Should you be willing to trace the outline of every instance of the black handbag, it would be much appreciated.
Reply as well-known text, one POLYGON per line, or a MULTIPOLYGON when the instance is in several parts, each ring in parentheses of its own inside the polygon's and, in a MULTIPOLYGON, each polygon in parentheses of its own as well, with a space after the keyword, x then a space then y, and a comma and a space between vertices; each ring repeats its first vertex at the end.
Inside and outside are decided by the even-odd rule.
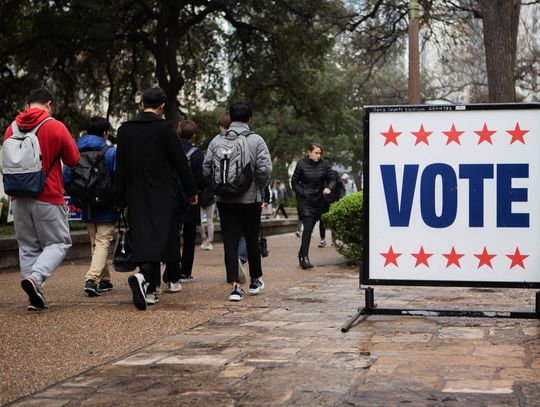
POLYGON ((130 231, 124 216, 122 212, 118 224, 118 234, 115 246, 113 260, 113 266, 116 272, 129 272, 134 271, 137 266, 133 261, 132 256, 132 248, 130 231))

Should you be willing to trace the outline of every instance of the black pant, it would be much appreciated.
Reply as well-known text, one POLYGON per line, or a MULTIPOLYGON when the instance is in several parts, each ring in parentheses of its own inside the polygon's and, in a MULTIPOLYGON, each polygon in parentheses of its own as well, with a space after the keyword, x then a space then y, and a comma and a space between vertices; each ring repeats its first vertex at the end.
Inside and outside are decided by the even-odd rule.
POLYGON ((284 205, 285 204, 281 204, 277 206, 274 216, 274 218, 276 217, 279 211, 281 211, 285 218, 288 218, 288 216, 285 210, 284 205))
POLYGON ((183 241, 181 259, 181 271, 184 276, 191 276, 194 259, 195 248, 196 234, 196 225, 192 224, 185 223, 182 228, 183 228, 183 241))
POLYGON ((319 222, 319 227, 320 239, 323 240, 325 239, 326 229, 324 223, 322 219, 320 219, 319 222))
MULTIPOLYGON (((183 217, 181 211, 178 211, 173 225, 171 225, 171 232, 172 236, 168 239, 166 265, 164 273, 166 281, 173 283, 179 282, 181 271, 180 239, 180 232, 182 227, 183 217)), ((158 277, 158 287, 160 283, 158 277)))
POLYGON ((249 272, 252 279, 262 276, 261 259, 259 241, 259 235, 261 211, 261 203, 246 204, 217 202, 224 248, 224 257, 227 276, 227 282, 231 283, 239 281, 238 270, 238 247, 240 236, 244 235, 248 254, 249 272))
POLYGON ((311 236, 314 226, 319 217, 307 216, 301 218, 303 225, 304 229, 302 234, 301 245, 299 252, 299 256, 305 257, 309 255, 309 249, 311 238, 311 236))

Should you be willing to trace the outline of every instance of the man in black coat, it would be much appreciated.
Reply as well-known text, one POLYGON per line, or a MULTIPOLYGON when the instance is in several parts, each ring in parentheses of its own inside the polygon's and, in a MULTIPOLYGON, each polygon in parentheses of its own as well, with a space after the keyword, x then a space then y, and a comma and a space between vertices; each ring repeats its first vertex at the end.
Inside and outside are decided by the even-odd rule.
POLYGON ((178 192, 176 178, 179 176, 190 204, 195 205, 197 201, 197 190, 185 155, 181 147, 173 123, 162 118, 167 97, 161 88, 151 88, 144 91, 142 97, 144 111, 121 125, 118 132, 116 188, 118 207, 128 209, 128 219, 131 232, 133 259, 139 266, 139 272, 129 277, 128 282, 133 293, 133 303, 139 310, 145 310, 148 304, 157 304, 156 288, 160 280, 160 262, 177 260, 168 258, 174 254, 170 247, 175 244, 176 224, 176 211, 178 199, 178 192))

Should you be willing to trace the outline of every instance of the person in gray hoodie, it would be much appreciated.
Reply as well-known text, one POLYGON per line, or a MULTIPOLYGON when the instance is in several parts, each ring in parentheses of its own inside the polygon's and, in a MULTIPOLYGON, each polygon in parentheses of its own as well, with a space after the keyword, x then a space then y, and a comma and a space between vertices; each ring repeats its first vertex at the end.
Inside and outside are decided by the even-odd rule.
POLYGON ((249 150, 253 179, 248 189, 244 192, 232 195, 216 195, 216 202, 219 213, 224 250, 224 258, 227 277, 227 282, 231 284, 230 301, 239 301, 243 299, 244 292, 239 283, 238 256, 238 245, 241 235, 245 236, 248 255, 250 282, 248 292, 252 295, 258 294, 264 287, 259 241, 259 234, 261 218, 261 208, 263 201, 262 190, 268 185, 272 169, 271 157, 267 146, 263 138, 259 135, 251 132, 248 124, 252 116, 252 110, 249 104, 243 101, 235 101, 229 107, 229 114, 232 122, 225 135, 218 134, 209 144, 203 165, 203 173, 212 186, 213 157, 223 137, 236 137, 240 134, 246 135, 247 143, 249 150))

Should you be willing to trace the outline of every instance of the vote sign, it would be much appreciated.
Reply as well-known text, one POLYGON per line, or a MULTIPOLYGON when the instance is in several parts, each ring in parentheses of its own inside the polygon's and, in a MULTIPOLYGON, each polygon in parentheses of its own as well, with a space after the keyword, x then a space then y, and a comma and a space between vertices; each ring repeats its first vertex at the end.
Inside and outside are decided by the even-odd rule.
POLYGON ((365 205, 366 227, 363 284, 455 285, 481 286, 540 287, 539 248, 540 182, 539 166, 540 150, 540 104, 510 104, 504 105, 429 106, 398 106, 366 107, 365 112, 365 205))

